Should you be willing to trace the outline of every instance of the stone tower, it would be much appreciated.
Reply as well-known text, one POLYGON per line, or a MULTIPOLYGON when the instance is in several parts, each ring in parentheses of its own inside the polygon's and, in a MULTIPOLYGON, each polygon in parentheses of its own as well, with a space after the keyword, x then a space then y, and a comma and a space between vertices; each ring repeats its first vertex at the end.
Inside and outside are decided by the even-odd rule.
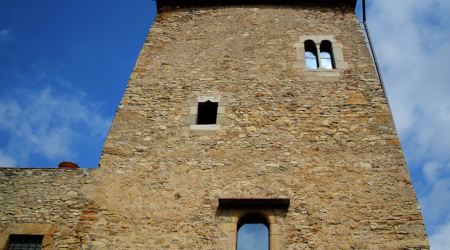
POLYGON ((139 56, 105 144, 97 174, 101 173, 102 182, 93 193, 100 206, 113 210, 130 219, 131 232, 145 227, 146 241, 131 235, 148 248, 195 249, 236 249, 236 231, 247 214, 259 214, 270 229, 270 249, 424 249, 428 247, 423 221, 388 105, 355 13, 356 0, 248 1, 206 1, 158 0, 158 13, 139 56))
POLYGON ((34 235, 42 242, 42 249, 235 249, 240 226, 258 222, 268 227, 270 250, 289 249, 429 249, 422 217, 384 92, 376 74, 368 48, 354 11, 356 0, 157 0, 158 12, 138 59, 108 135, 98 169, 0 169, 0 249, 5 249, 12 241, 34 235))

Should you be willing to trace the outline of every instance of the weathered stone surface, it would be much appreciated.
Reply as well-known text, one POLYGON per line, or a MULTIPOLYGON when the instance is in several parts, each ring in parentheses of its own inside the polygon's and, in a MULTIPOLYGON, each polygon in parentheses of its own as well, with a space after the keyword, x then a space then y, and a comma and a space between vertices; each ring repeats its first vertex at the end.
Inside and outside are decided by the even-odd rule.
POLYGON ((63 247, 63 245, 70 244, 76 246, 75 250, 81 248, 79 238, 74 238, 78 231, 77 229, 83 209, 93 203, 79 193, 81 187, 92 181, 90 174, 95 170, 91 169, 77 169, 73 170, 53 169, 31 169, 9 168, 0 168, 0 249, 2 244, 1 240, 3 234, 6 238, 10 234, 26 234, 45 235, 41 248, 46 250, 63 247))
POLYGON ((53 236, 55 248, 69 249, 232 249, 235 244, 236 211, 219 207, 217 198, 291 198, 288 209, 271 209, 271 249, 425 249, 429 248, 422 218, 384 93, 376 76, 364 37, 352 8, 346 5, 316 6, 312 0, 310 4, 281 6, 271 5, 241 5, 206 7, 166 7, 160 9, 142 49, 106 141, 98 170, 41 170, 1 169, 0 174, 0 230, 6 229, 10 222, 36 223, 50 223, 58 226, 53 236), (332 36, 340 43, 347 68, 337 74, 333 71, 323 79, 323 74, 304 73, 295 66, 297 61, 295 45, 301 35, 332 36), (186 121, 196 100, 203 96, 220 97, 222 122, 217 130, 195 130, 186 121))

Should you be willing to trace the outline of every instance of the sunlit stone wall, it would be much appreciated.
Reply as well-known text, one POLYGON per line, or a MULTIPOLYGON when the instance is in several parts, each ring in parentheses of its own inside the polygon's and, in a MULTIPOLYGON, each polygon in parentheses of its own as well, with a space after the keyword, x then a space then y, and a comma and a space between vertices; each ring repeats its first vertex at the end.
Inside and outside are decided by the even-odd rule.
MULTIPOLYGON (((71 183, 66 189, 52 183, 66 175, 59 173, 44 183, 31 181, 10 181, 10 175, 2 168, 0 216, 3 229, 17 217, 18 210, 26 219, 21 222, 43 221, 59 225, 53 237, 55 247, 74 249, 234 249, 235 243, 236 221, 247 212, 260 212, 270 221, 271 249, 429 249, 421 214, 387 103, 381 85, 377 79, 365 39, 354 12, 354 1, 302 1, 298 4, 259 5, 255 4, 203 6, 163 5, 159 2, 158 13, 142 49, 105 143, 99 169, 89 171, 89 177, 67 175, 65 180, 71 183), (334 70, 309 70, 304 67, 302 45, 304 37, 331 38, 341 66, 334 70), (195 106, 201 96, 219 101, 221 121, 212 130, 192 127, 195 106), (289 198, 289 207, 275 208, 266 206, 247 208, 219 207, 218 198, 245 199, 289 198), (56 188, 55 195, 49 194, 47 211, 30 209, 40 204, 33 198, 24 199, 19 190, 48 188, 56 188), (75 210, 64 210, 67 200, 81 205, 75 210), (71 184, 76 188, 77 198, 70 198, 71 184), (42 214, 51 219, 39 219, 42 214)), ((25 171, 17 174, 24 178, 29 175, 25 171)))
POLYGON ((129 197, 129 202, 117 203, 116 199, 105 199, 101 206, 113 207, 135 219, 129 226, 141 227, 144 222, 152 236, 138 242, 153 247, 200 249, 233 249, 233 209, 218 208, 218 198, 290 198, 291 203, 287 210, 272 210, 280 237, 273 249, 334 248, 392 249, 401 248, 428 248, 423 221, 384 93, 376 76, 367 46, 352 6, 339 4, 320 6, 312 4, 290 5, 261 5, 197 7, 171 6, 161 7, 144 45, 111 128, 100 163, 100 168, 105 184, 95 197, 129 197), (301 64, 304 56, 299 49, 307 36, 333 38, 346 67, 333 70, 306 70, 301 64), (186 121, 198 98, 203 96, 219 97, 224 108, 225 122, 216 130, 195 130, 186 121))

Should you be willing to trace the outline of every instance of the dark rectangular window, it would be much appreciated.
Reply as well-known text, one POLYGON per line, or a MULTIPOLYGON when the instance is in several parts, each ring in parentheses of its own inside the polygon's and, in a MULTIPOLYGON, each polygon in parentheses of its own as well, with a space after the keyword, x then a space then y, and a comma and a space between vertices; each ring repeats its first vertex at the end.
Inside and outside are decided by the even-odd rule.
POLYGON ((9 241, 7 250, 40 250, 44 235, 9 235, 9 241))
POLYGON ((218 102, 213 102, 207 101, 205 102, 199 102, 198 105, 197 124, 201 125, 216 124, 218 107, 218 102))

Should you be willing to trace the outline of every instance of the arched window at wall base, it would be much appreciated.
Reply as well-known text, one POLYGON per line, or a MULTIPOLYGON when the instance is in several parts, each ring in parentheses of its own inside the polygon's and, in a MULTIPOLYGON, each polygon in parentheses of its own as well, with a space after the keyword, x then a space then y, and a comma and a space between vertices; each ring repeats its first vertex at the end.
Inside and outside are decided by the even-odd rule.
POLYGON ((280 226, 277 221, 285 219, 290 202, 290 199, 286 198, 263 199, 219 199, 219 209, 224 213, 229 214, 229 220, 221 224, 222 231, 227 235, 227 241, 226 250, 236 250, 237 244, 237 236, 239 223, 241 223, 243 218, 245 223, 245 216, 257 214, 264 218, 269 227, 269 238, 270 250, 281 250, 281 231, 280 226))

